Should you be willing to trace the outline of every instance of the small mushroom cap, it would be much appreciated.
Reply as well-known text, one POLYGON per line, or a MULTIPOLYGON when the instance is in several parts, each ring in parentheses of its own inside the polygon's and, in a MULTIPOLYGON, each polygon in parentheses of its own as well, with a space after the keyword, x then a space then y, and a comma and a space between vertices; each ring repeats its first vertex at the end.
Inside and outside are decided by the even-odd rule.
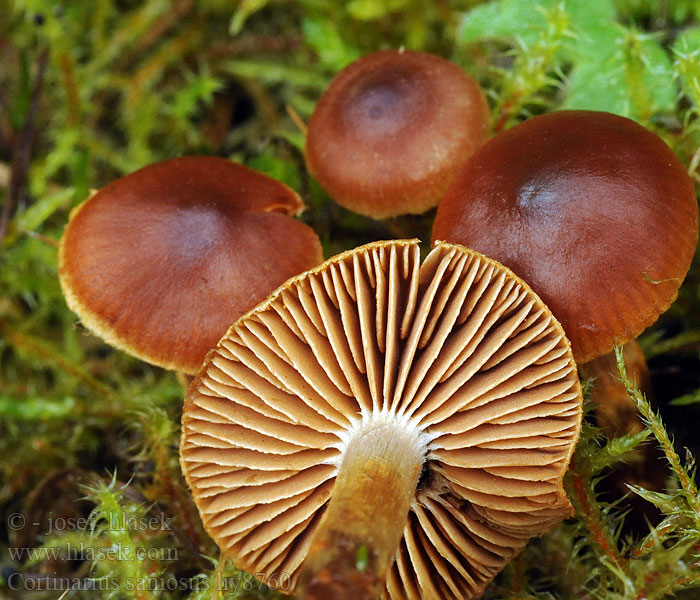
POLYGON ((473 247, 508 266, 531 285, 564 327, 578 363, 584 363, 637 336, 671 305, 687 272, 694 253, 698 234, 698 210, 694 187, 681 162, 661 139, 629 119, 602 112, 566 111, 535 117, 492 139, 476 153, 462 169, 439 206, 432 237, 473 247))
POLYGON ((337 256, 288 283, 230 328, 192 383, 184 405, 180 462, 207 531, 233 563, 275 586, 285 576, 284 592, 291 592, 328 503, 346 450, 378 427, 390 437, 409 439, 406 451, 418 454, 422 468, 395 559, 387 574, 385 594, 391 599, 415 598, 468 599, 478 597, 487 583, 527 542, 570 514, 571 508, 561 484, 578 436, 581 416, 581 389, 569 346, 560 325, 527 285, 501 264, 460 246, 438 243, 421 266, 417 240, 374 243, 337 256))
POLYGON ((59 279, 69 307, 78 314, 86 327, 114 346, 151 363, 189 373, 197 372, 207 351, 214 347, 231 322, 267 297, 281 282, 322 262, 322 248, 312 228, 290 217, 304 208, 300 198, 285 185, 243 166, 215 157, 181 157, 150 165, 106 186, 74 210, 61 242, 59 253, 59 279))
POLYGON ((370 54, 351 64, 337 75, 319 101, 309 124, 306 146, 306 158, 310 172, 335 201, 346 208, 365 215, 382 218, 409 213, 421 213, 437 204, 458 169, 487 138, 489 114, 484 94, 476 81, 456 65, 438 56, 408 50, 389 50, 370 54))

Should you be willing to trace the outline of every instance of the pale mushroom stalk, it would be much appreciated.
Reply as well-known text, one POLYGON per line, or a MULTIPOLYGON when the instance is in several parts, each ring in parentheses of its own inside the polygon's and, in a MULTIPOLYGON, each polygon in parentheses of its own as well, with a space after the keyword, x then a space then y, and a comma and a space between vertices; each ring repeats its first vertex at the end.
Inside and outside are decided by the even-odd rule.
POLYGON ((335 483, 334 493, 314 537, 300 576, 299 587, 303 596, 311 599, 328 597, 330 587, 337 585, 355 592, 354 598, 374 598, 379 595, 399 544, 418 482, 425 455, 424 435, 385 414, 360 423, 347 444, 335 483))

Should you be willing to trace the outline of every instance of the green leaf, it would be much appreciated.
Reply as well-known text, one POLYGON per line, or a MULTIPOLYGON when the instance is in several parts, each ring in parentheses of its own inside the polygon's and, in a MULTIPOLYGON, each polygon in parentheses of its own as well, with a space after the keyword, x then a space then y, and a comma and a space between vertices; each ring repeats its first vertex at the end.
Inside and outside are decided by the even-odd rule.
POLYGON ((700 112, 700 27, 695 27, 686 30, 677 38, 672 48, 675 58, 676 69, 680 73, 683 90, 693 102, 696 112, 700 112))
POLYGON ((401 9, 408 5, 411 0, 353 0, 347 3, 346 8, 349 15, 358 20, 365 21, 376 20, 401 9))
POLYGON ((85 149, 81 148, 76 148, 73 154, 71 162, 72 177, 74 184, 73 188, 74 192, 73 197, 74 202, 78 203, 87 197, 89 192, 89 178, 90 156, 89 152, 85 149))
POLYGON ((386 13, 387 9, 383 2, 375 0, 353 0, 346 5, 347 12, 354 18, 358 20, 368 21, 383 17, 386 13))
POLYGON ((275 179, 283 182, 293 189, 298 189, 299 177, 295 166, 288 161, 282 160, 284 159, 267 152, 254 157, 245 163, 250 167, 275 179))
POLYGON ((617 35, 613 52, 602 44, 598 58, 581 54, 581 59, 575 64, 567 82, 567 96, 561 108, 568 109, 585 109, 606 111, 637 119, 649 119, 654 112, 674 110, 676 93, 673 81, 673 67, 669 58, 659 44, 648 36, 639 34, 633 30, 617 27, 617 35))
POLYGON ((526 0, 505 0, 479 6, 462 16, 458 29, 458 40, 463 44, 491 38, 506 40, 526 49, 534 46, 541 37, 541 32, 546 25, 546 16, 557 6, 565 11, 571 24, 570 34, 564 37, 556 55, 558 67, 572 66, 566 84, 562 109, 583 109, 607 111, 646 121, 657 111, 673 111, 676 99, 672 64, 667 54, 653 37, 622 26, 616 22, 617 14, 613 0, 603 0, 593 3, 586 0, 542 0, 534 5, 526 0))
POLYGON ((654 505, 665 514, 677 512, 681 509, 682 505, 681 500, 672 494, 665 493, 646 489, 638 485, 628 484, 627 487, 633 492, 654 505))
POLYGON ((700 52, 700 26, 696 26, 687 29, 680 33, 674 42, 672 48, 679 51, 687 51, 700 52))
POLYGON ((76 413, 76 403, 73 398, 67 397, 56 400, 52 399, 39 398, 15 397, 4 395, 0 397, 0 417, 9 418, 25 421, 44 421, 50 419, 71 419, 76 413))
POLYGON ((540 11, 534 9, 532 2, 524 0, 504 0, 502 1, 479 5, 461 17, 458 26, 456 37, 458 42, 465 44, 491 38, 521 38, 526 44, 532 44, 537 40, 540 28, 545 24, 544 18, 540 11))
POLYGON ((362 544, 358 549, 356 553, 356 569, 361 572, 365 571, 369 564, 369 550, 366 544, 362 544))
POLYGON ((297 67, 276 62, 231 59, 222 63, 221 68, 227 73, 240 77, 254 79, 267 83, 286 83, 291 85, 307 87, 321 91, 327 86, 328 80, 317 73, 301 67, 297 67))
POLYGON ((307 18, 302 21, 302 30, 305 40, 316 52, 324 65, 328 66, 332 71, 338 71, 360 56, 359 50, 345 41, 332 21, 321 18, 307 18))
POLYGON ((57 211, 65 207, 75 195, 75 189, 71 187, 69 188, 59 189, 40 198, 23 212, 18 214, 15 218, 17 227, 22 230, 34 231, 57 211))
POLYGON ((644 352, 645 358, 650 359, 663 354, 678 351, 683 351, 692 350, 700 344, 700 329, 688 329, 670 338, 663 338, 663 331, 646 333, 640 340, 640 344, 644 352))
POLYGON ((222 81, 215 77, 207 74, 193 76, 188 79, 187 85, 176 92, 169 107, 175 117, 179 119, 187 119, 195 115, 200 103, 210 104, 214 93, 223 87, 222 81))
POLYGON ((20 130, 24 123, 30 103, 31 91, 30 58, 25 50, 20 53, 20 70, 19 85, 13 97, 13 102, 8 112, 11 124, 15 130, 20 130))
POLYGON ((254 13, 262 9, 268 4, 269 0, 241 0, 237 10, 232 16, 229 28, 229 33, 232 35, 237 35, 243 28, 248 18, 254 13))
POLYGON ((695 404, 700 404, 700 387, 692 392, 678 397, 672 400, 669 404, 676 406, 685 406, 695 404))
POLYGON ((457 40, 463 44, 491 38, 520 39, 528 45, 536 41, 545 22, 544 10, 560 6, 568 13, 575 28, 575 39, 568 45, 570 53, 590 56, 611 46, 611 33, 616 13, 615 6, 612 0, 600 0, 593 2, 586 0, 542 0, 535 4, 527 0, 505 0, 478 6, 461 17, 457 33, 457 40))
POLYGON ((604 469, 624 460, 626 456, 634 451, 638 445, 646 441, 652 434, 647 428, 639 432, 627 434, 611 439, 591 457, 591 470, 595 473, 599 473, 604 469))

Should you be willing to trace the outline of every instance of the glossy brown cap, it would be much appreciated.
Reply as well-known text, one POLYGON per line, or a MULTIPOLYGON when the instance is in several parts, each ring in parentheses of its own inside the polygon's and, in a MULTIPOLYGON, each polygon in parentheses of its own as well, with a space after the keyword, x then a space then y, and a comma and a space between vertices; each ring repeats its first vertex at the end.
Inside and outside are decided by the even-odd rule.
POLYGON ((501 261, 529 283, 558 318, 571 341, 576 361, 583 363, 642 333, 675 299, 693 257, 698 235, 698 207, 693 185, 682 163, 662 140, 633 121, 607 113, 583 111, 565 111, 535 117, 492 139, 463 167, 438 209, 432 237, 466 245, 501 261))
MULTIPOLYGON (((399 522, 386 571, 378 570, 386 598, 478 599, 485 586, 526 543, 572 513, 562 481, 579 434, 582 398, 576 367, 561 326, 530 288, 503 265, 462 246, 438 243, 421 265, 417 240, 397 240, 369 244, 337 256, 287 283, 230 328, 192 383, 182 411, 181 465, 207 530, 227 558, 265 582, 291 594, 308 562, 316 557, 317 536, 331 517, 341 529, 332 539, 349 546, 357 534, 366 536, 370 566, 376 544, 384 544, 385 527, 377 527, 377 514, 399 522), (358 494, 338 506, 336 499, 350 488, 358 494)), ((314 583, 326 593, 353 590, 359 600, 374 584, 371 570, 346 572, 343 560, 319 572, 314 583)))
POLYGON ((389 50, 370 54, 346 67, 334 79, 319 101, 309 124, 306 146, 307 165, 311 173, 334 200, 350 210, 378 219, 408 213, 418 214, 437 204, 458 169, 487 138, 489 115, 487 103, 477 82, 456 65, 438 56, 407 50, 389 50))
POLYGON ((230 323, 261 301, 285 280, 318 264, 323 259, 319 239, 311 228, 291 217, 304 208, 300 198, 285 185, 243 166, 215 157, 181 157, 150 165, 106 186, 74 210, 61 242, 59 253, 59 278, 69 307, 79 315, 85 326, 111 344, 152 364, 189 373, 197 371, 209 349, 216 345, 230 323))

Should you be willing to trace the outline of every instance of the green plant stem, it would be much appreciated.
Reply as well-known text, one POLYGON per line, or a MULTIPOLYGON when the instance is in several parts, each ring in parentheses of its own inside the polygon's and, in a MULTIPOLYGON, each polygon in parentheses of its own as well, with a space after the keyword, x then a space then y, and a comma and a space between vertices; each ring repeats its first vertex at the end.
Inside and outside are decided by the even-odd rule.
MULTIPOLYGON (((119 400, 118 394, 109 387, 99 381, 83 368, 65 358, 46 343, 14 328, 0 318, 0 330, 5 338, 17 347, 28 353, 36 356, 42 360, 54 366, 82 383, 104 398, 113 401, 119 400)), ((119 413, 108 413, 115 416, 119 413)))
POLYGON ((617 364, 621 380, 625 386, 629 395, 651 431, 656 438, 673 472, 677 477, 685 498, 694 516, 696 527, 700 528, 700 499, 696 483, 688 471, 681 462, 680 458, 674 449, 673 444, 658 414, 654 412, 643 394, 630 379, 627 373, 621 347, 616 347, 615 352, 617 364))
POLYGON ((621 554, 610 530, 606 523, 605 515, 601 509, 593 491, 593 482, 590 470, 585 468, 575 456, 572 461, 567 480, 567 490, 577 516, 590 534, 591 540, 597 548, 601 556, 605 558, 609 563, 617 568, 624 568, 627 561, 621 554))

